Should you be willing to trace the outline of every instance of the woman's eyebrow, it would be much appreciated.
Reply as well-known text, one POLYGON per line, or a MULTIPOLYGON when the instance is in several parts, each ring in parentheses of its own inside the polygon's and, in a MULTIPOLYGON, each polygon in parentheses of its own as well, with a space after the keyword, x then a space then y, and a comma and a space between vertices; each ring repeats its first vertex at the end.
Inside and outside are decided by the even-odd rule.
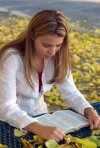
MULTIPOLYGON (((42 43, 48 45, 50 46, 54 46, 52 44, 45 42, 42 43)), ((63 42, 58 44, 55 46, 59 46, 63 44, 63 42)))

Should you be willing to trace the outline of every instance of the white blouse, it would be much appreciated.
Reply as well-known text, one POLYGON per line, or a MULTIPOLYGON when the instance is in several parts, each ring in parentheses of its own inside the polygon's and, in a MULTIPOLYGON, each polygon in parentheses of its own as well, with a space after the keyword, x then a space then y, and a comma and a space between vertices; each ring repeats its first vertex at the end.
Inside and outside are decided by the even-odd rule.
MULTIPOLYGON (((52 79, 53 74, 53 70, 54 68, 52 59, 46 59, 44 62, 44 69, 42 75, 42 89, 40 93, 39 90, 39 85, 38 74, 36 73, 33 80, 34 86, 34 91, 27 83, 24 75, 23 64, 23 60, 18 54, 14 54, 9 56, 6 60, 3 65, 3 69, 1 70, 0 71, 0 120, 4 121, 10 124, 11 125, 21 129, 35 121, 36 121, 36 119, 30 116, 34 116, 39 114, 48 112, 47 110, 47 106, 44 100, 43 94, 48 91, 50 91, 53 85, 54 84, 48 84, 48 81, 52 79)), ((67 75, 65 81, 59 84, 56 83, 56 85, 59 89, 62 95, 62 98, 68 103, 71 108, 75 110, 79 113, 83 115, 84 113, 84 109, 88 107, 92 107, 86 100, 82 94, 78 91, 75 85, 71 73, 70 75, 67 79, 67 75)))

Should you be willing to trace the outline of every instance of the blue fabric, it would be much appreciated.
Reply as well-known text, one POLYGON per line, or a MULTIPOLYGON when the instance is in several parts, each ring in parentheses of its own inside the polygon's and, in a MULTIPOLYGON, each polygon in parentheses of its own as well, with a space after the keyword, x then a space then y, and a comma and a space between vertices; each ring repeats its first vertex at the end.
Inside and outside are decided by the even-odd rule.
MULTIPOLYGON (((14 134, 14 127, 10 126, 9 124, 2 121, 0 121, 0 143, 8 145, 9 148, 23 148, 23 147, 20 141, 20 138, 15 137, 14 134)), ((90 136, 92 131, 91 130, 89 127, 86 127, 81 129, 78 131, 69 133, 73 136, 76 136, 82 138, 90 136)), ((93 103, 92 106, 96 109, 100 116, 100 102, 95 102, 97 103, 93 103)), ((26 135, 25 138, 28 139, 32 139, 33 135, 33 134, 30 133, 26 135)), ((60 144, 64 142, 63 139, 60 143, 60 144)))

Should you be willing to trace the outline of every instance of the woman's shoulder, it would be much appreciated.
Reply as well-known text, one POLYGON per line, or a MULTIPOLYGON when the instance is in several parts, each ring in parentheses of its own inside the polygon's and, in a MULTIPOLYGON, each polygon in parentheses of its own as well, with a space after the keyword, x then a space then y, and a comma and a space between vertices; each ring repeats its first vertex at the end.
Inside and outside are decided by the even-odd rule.
POLYGON ((11 48, 9 50, 8 49, 6 53, 4 65, 14 65, 18 67, 22 65, 23 65, 23 59, 22 55, 17 52, 16 51, 15 49, 11 48))

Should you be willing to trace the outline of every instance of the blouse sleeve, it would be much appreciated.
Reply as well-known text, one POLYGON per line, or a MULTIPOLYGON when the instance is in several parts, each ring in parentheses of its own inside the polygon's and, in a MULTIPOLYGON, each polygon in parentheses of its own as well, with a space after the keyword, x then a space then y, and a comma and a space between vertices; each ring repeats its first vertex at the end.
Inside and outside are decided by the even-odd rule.
POLYGON ((62 98, 68 103, 69 107, 73 109, 77 112, 83 115, 84 115, 84 109, 90 107, 92 107, 84 97, 79 91, 76 87, 74 82, 73 79, 71 72, 68 77, 67 75, 66 78, 64 82, 58 84, 57 82, 56 85, 60 91, 62 95, 62 98))
POLYGON ((18 55, 17 55, 13 54, 15 55, 10 55, 6 60, 3 65, 3 67, 0 71, 0 120, 2 120, 10 124, 11 125, 21 129, 35 121, 36 121, 35 119, 28 115, 25 111, 21 110, 16 102, 17 102, 16 89, 16 77, 18 69, 19 64, 18 59, 18 55))

